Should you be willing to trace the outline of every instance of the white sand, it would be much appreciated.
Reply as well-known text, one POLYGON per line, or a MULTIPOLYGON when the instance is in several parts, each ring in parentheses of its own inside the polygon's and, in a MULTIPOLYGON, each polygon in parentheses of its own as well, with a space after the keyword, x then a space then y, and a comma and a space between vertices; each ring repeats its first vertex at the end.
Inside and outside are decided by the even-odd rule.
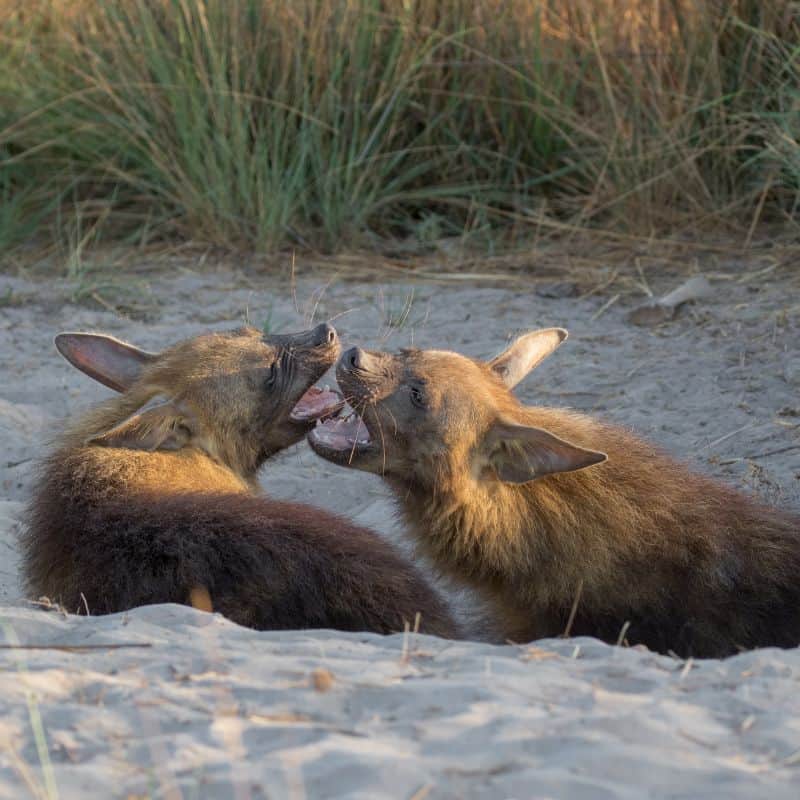
MULTIPOLYGON (((74 618, 21 605, 15 538, 34 477, 33 466, 59 420, 108 394, 62 361, 51 345, 53 333, 65 329, 103 329, 152 349, 209 328, 229 328, 244 320, 299 330, 316 306, 316 320, 343 314, 335 321, 343 340, 385 346, 443 346, 486 357, 500 350, 509 334, 531 327, 565 325, 572 338, 519 389, 526 402, 572 406, 620 420, 706 471, 789 506, 800 507, 800 312, 797 277, 770 273, 755 293, 733 267, 714 298, 659 330, 635 328, 624 317, 638 299, 623 297, 594 320, 615 289, 586 298, 544 299, 527 286, 505 289, 331 284, 316 303, 327 279, 299 281, 300 314, 295 311, 287 283, 225 272, 154 280, 145 301, 163 303, 139 321, 71 304, 68 285, 0 277, 0 295, 14 299, 0 310, 0 612, 0 641, 48 644, 147 643, 150 647, 107 650, 0 650, 0 797, 121 798, 547 798, 795 798, 800 796, 800 651, 763 650, 727 660, 687 664, 635 650, 611 648, 590 640, 550 641, 526 648, 333 633, 257 633, 190 609, 160 605, 106 618, 74 618), (330 691, 316 691, 310 675, 319 668, 334 674, 330 691), (405 320, 402 311, 413 289, 413 302, 405 320)), ((303 444, 268 463, 262 481, 272 495, 316 503, 370 524, 393 539, 400 537, 385 489, 378 479, 323 463, 303 444)), ((677 284, 648 278, 657 293, 677 284)))
POLYGON ((5 651, 0 654, 0 798, 22 798, 35 787, 42 797, 48 773, 62 797, 267 798, 587 798, 796 798, 800 777, 800 651, 763 650, 724 661, 687 664, 636 650, 609 647, 590 639, 548 640, 529 648, 446 642, 428 637, 345 635, 331 632, 259 633, 240 628, 222 618, 178 606, 155 606, 105 618, 87 619, 13 608, 0 609, 4 637, 48 645, 148 644, 147 648, 66 652, 58 650, 5 651), (314 687, 314 671, 328 670, 333 683, 326 692, 314 687), (37 748, 35 729, 44 729, 46 748, 37 748))

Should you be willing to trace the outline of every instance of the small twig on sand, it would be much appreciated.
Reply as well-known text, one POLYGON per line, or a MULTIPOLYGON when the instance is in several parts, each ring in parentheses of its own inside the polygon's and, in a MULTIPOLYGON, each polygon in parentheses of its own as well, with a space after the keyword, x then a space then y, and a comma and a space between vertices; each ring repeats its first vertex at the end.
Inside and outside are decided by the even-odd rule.
POLYGON ((116 315, 119 314, 119 309, 111 303, 107 301, 96 291, 91 291, 90 297, 102 307, 116 315))
POLYGON ((616 642, 616 646, 621 646, 625 640, 626 634, 630 626, 630 621, 626 621, 623 625, 620 631, 618 638, 616 642))
POLYGON ((781 262, 775 262, 764 268, 742 275, 735 281, 741 284, 748 283, 754 280, 759 280, 774 271, 777 267, 781 265, 781 262))
POLYGON ((763 452, 744 456, 743 458, 749 460, 753 460, 783 453, 798 449, 800 449, 800 444, 796 444, 763 452))
POLYGON ((594 313, 590 319, 591 323, 595 321, 603 314, 615 303, 620 299, 620 293, 613 295, 600 309, 594 313))
POLYGON ((752 427, 757 423, 751 422, 712 441, 705 445, 706 449, 709 449, 718 445, 732 437, 752 427))
POLYGON ((583 580, 580 580, 577 589, 568 620, 562 635, 563 638, 568 638, 572 628, 582 593, 583 589, 583 580))
POLYGON ((784 766, 789 766, 794 765, 800 763, 800 748, 788 756, 782 759, 780 763, 784 766))
POLYGON ((409 797, 409 800, 424 800, 429 794, 434 787, 433 784, 424 784, 409 797))
POLYGON ((641 280, 640 284, 642 289, 648 297, 652 299, 654 295, 647 281, 642 268, 641 264, 641 260, 638 256, 634 261, 636 268, 641 280))
POLYGON ((401 654, 401 663, 406 664, 409 658, 409 642, 410 626, 408 621, 404 619, 404 630, 402 647, 401 654))
POLYGON ((100 650, 112 650, 126 648, 149 648, 153 646, 152 643, 110 643, 106 644, 51 644, 47 645, 43 644, 0 644, 0 650, 55 650, 77 652, 100 650))
POLYGON ((441 283, 456 282, 475 282, 479 281, 502 282, 515 282, 519 283, 522 279, 518 275, 498 273, 479 273, 475 272, 463 273, 437 273, 433 272, 417 271, 411 276, 441 283))
POLYGON ((587 292, 580 296, 580 299, 584 300, 594 295, 603 291, 611 286, 617 278, 619 274, 619 268, 613 270, 611 276, 605 281, 597 285, 587 292))
POLYGON ((36 600, 23 600, 24 603, 48 611, 54 611, 60 613, 63 617, 68 617, 69 613, 63 606, 56 602, 52 601, 48 598, 44 596, 36 600))

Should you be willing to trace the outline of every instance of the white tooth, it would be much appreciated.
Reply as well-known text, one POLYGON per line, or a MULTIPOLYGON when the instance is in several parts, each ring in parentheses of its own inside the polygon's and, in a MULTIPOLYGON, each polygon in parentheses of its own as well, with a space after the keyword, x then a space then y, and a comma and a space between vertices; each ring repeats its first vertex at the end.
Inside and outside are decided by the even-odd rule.
POLYGON ((325 384, 323 387, 323 391, 327 392, 330 391, 330 386, 329 384, 325 384))

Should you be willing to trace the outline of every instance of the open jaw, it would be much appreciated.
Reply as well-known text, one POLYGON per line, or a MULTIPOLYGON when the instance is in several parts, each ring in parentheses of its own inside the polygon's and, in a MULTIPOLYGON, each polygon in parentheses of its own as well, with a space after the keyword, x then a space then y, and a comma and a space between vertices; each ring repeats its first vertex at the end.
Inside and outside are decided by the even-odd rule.
POLYGON ((318 421, 315 428, 309 433, 308 439, 314 451, 323 457, 336 462, 346 464, 352 462, 354 458, 372 449, 372 440, 366 425, 361 417, 354 412, 343 418, 331 418, 325 421, 318 421))
POLYGON ((306 423, 333 418, 344 408, 345 403, 340 393, 327 387, 312 386, 304 394, 296 404, 290 414, 290 418, 293 422, 306 423))

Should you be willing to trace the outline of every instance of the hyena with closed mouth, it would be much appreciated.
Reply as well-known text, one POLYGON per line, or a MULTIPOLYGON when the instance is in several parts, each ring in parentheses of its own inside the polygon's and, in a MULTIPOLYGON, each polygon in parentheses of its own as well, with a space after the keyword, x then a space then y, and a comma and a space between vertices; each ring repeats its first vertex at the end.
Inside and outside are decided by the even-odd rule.
POLYGON ((454 637, 458 630, 443 602, 414 567, 376 534, 313 507, 271 500, 259 492, 255 474, 268 456, 302 439, 317 419, 337 413, 343 404, 338 393, 312 386, 336 360, 341 348, 334 327, 324 324, 298 335, 266 336, 251 328, 199 336, 152 355, 106 335, 65 333, 55 338, 58 349, 73 365, 120 394, 74 423, 45 462, 29 510, 29 524, 23 538, 23 564, 29 595, 58 601, 72 612, 109 613, 151 603, 175 602, 211 608, 242 625, 261 629, 322 628, 388 633, 401 630, 421 613, 422 631, 454 637))
POLYGON ((624 429, 572 411, 521 405, 511 389, 567 337, 563 329, 548 329, 524 335, 488 364, 452 352, 405 350, 396 355, 353 348, 343 354, 336 369, 340 387, 358 415, 321 424, 308 436, 313 450, 333 462, 382 475, 390 485, 421 552, 445 572, 478 590, 494 609, 498 635, 518 642, 562 634, 591 635, 610 642, 642 643, 655 650, 702 657, 723 656, 757 646, 794 646, 800 643, 800 516, 768 507, 733 488, 696 473, 624 429))

